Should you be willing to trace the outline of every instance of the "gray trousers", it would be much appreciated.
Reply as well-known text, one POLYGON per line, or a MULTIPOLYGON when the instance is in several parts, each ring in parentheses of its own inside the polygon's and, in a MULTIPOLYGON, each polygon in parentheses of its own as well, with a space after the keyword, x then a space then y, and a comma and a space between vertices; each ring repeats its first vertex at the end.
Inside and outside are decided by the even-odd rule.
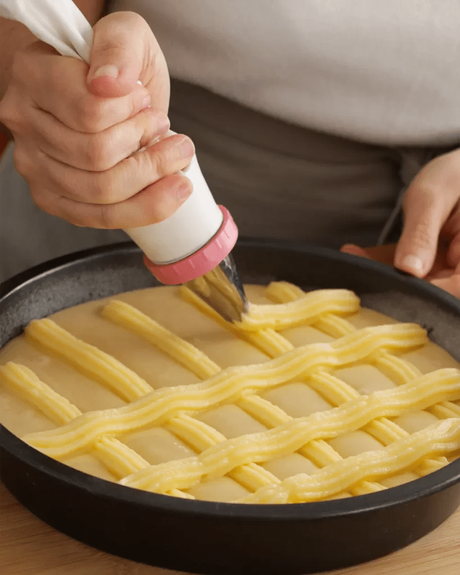
MULTIPOLYGON (((238 225, 241 236, 274 238, 294 240, 338 248, 344 243, 353 242, 365 246, 372 245, 398 232, 397 226, 386 225, 398 211, 398 202, 404 187, 427 160, 445 150, 417 149, 394 149, 360 143, 295 126, 246 108, 203 89, 173 80, 170 116, 173 130, 188 134, 195 142, 201 167, 217 201, 229 209, 238 225)), ((13 161, 13 145, 9 145, 0 165, 0 281, 32 266, 58 256, 86 248, 127 240, 124 232, 79 228, 39 210, 32 202, 26 181, 15 171, 13 161)))

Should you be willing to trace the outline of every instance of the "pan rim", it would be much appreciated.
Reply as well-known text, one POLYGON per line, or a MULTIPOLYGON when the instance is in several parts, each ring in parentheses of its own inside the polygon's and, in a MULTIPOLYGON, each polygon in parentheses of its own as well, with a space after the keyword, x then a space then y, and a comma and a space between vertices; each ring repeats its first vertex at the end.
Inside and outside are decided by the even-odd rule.
MULTIPOLYGON (((0 448, 5 449, 24 463, 38 469, 73 488, 89 491, 94 496, 138 506, 147 507, 153 511, 171 512, 190 516, 226 519, 286 521, 319 521, 333 518, 354 516, 397 506, 427 497, 460 483, 460 458, 424 477, 379 492, 342 499, 315 502, 280 504, 242 504, 184 499, 126 487, 76 470, 45 455, 28 445, 0 424, 0 448)), ((333 261, 347 262, 362 269, 372 271, 415 287, 449 308, 453 312, 460 315, 460 300, 423 280, 408 275, 384 264, 349 254, 345 254, 329 248, 318 247, 297 242, 253 239, 242 239, 237 243, 241 247, 286 250, 324 257, 333 261)), ((7 280, 0 285, 0 310, 10 297, 29 284, 49 275, 92 259, 116 253, 139 253, 140 249, 131 242, 123 242, 72 253, 35 266, 7 280)))
MULTIPOLYGON (((395 279, 424 292, 460 314, 460 299, 424 280, 380 262, 329 248, 306 243, 286 240, 250 238, 243 237, 237 241, 236 247, 242 247, 284 250, 324 257, 330 260, 350 263, 355 267, 379 273, 390 279, 395 279)), ((140 248, 130 241, 125 241, 77 251, 43 262, 15 275, 0 283, 0 306, 4 303, 5 299, 32 281, 35 281, 43 277, 92 258, 115 252, 129 252, 135 254, 141 253, 140 248)))

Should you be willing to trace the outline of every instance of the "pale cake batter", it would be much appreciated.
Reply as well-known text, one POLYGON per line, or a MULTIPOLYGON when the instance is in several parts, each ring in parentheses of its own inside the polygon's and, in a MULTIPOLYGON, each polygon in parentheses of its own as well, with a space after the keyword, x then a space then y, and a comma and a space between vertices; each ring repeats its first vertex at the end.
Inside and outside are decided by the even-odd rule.
POLYGON ((44 453, 76 469, 132 487, 188 498, 259 503, 312 501, 366 494, 410 481, 442 467, 460 456, 460 365, 443 350, 428 340, 424 330, 414 324, 402 324, 378 313, 360 308, 358 298, 347 290, 325 290, 305 294, 297 287, 279 282, 268 287, 246 286, 252 304, 249 316, 240 327, 227 324, 185 288, 160 287, 133 292, 67 309, 45 319, 32 322, 21 335, 0 351, 0 420, 8 429, 44 453))

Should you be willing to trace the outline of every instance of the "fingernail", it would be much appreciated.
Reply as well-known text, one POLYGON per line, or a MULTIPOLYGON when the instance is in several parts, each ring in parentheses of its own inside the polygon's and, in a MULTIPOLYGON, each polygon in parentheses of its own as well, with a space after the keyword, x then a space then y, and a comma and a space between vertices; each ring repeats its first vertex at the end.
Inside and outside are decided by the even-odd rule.
POLYGON ((413 255, 406 255, 401 262, 401 266, 408 270, 418 273, 422 273, 424 269, 424 263, 420 257, 413 255))
POLYGON ((93 75, 93 79, 97 77, 104 76, 109 76, 115 78, 117 78, 119 74, 119 69, 114 65, 104 65, 97 69, 95 73, 93 75))
POLYGON ((194 146, 192 142, 189 138, 184 138, 180 143, 180 149, 182 158, 192 158, 195 152, 194 146))
POLYGON ((185 200, 186 199, 191 195, 192 191, 190 185, 186 183, 182 183, 179 187, 176 192, 177 199, 181 201, 185 200))
POLYGON ((149 93, 148 95, 144 97, 142 104, 142 109, 146 109, 146 108, 150 107, 151 103, 151 97, 149 93))

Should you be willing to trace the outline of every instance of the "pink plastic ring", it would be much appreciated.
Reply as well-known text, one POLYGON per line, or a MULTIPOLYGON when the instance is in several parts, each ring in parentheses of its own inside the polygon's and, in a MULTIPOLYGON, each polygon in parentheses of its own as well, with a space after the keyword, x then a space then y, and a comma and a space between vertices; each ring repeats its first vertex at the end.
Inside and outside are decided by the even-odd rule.
POLYGON ((197 251, 186 258, 174 263, 163 265, 158 265, 148 260, 148 267, 153 274, 161 283, 169 285, 175 285, 182 284, 195 279, 204 275, 219 265, 222 261, 231 251, 236 243, 238 236, 238 229, 228 210, 222 206, 218 206, 223 215, 223 221, 218 231, 215 235, 207 244, 197 251))

